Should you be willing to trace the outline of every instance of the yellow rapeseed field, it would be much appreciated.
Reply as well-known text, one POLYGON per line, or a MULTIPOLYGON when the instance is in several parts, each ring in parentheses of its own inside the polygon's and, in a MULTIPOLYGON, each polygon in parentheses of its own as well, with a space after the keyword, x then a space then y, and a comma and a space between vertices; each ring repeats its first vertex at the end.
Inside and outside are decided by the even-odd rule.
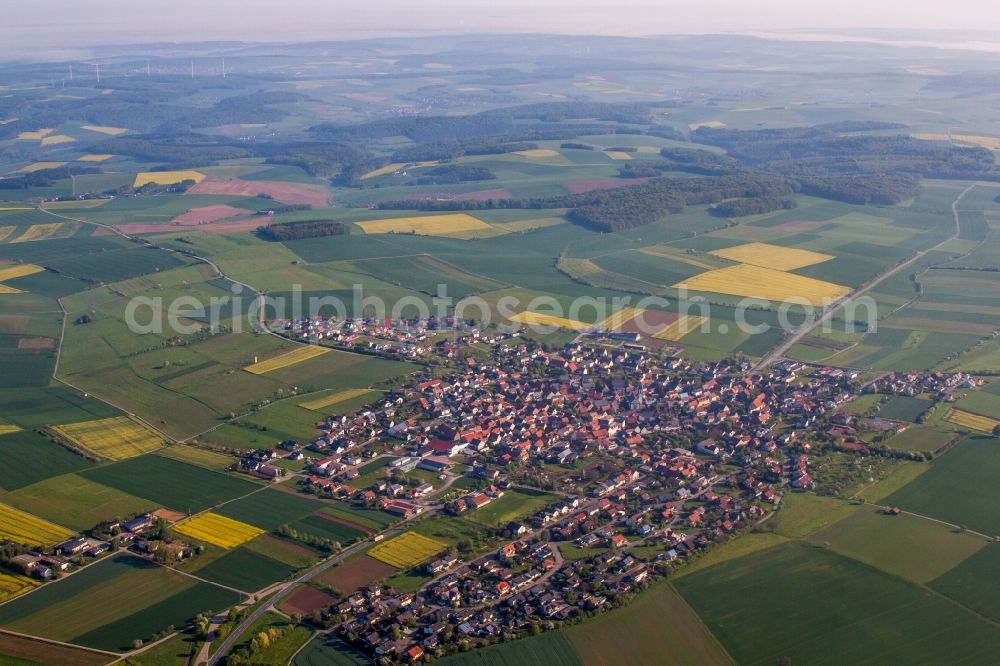
POLYGON ((5 226, 0 228, 0 241, 4 240, 10 235, 11 235, 16 228, 15 226, 5 226))
POLYGON ((529 311, 524 311, 511 318, 511 321, 527 325, 550 326, 580 331, 593 328, 593 325, 580 321, 529 311))
POLYGON ((168 185, 177 184, 187 180, 191 180, 198 184, 204 180, 206 176, 200 172, 192 170, 177 170, 173 171, 149 172, 137 173, 133 186, 137 188, 150 183, 161 185, 168 185))
POLYGON ((595 324, 594 326, 599 329, 615 330, 620 328, 645 311, 643 309, 630 307, 625 307, 602 321, 595 324))
POLYGON ((0 435, 5 435, 18 432, 21 430, 18 426, 10 424, 0 424, 0 435))
POLYGON ((732 266, 702 273, 675 284, 674 288, 685 287, 690 290, 764 299, 772 301, 803 300, 815 306, 834 301, 850 293, 850 288, 836 284, 772 269, 746 264, 732 266))
POLYGON ((69 135, 52 135, 42 138, 41 145, 45 146, 62 144, 66 143, 75 142, 74 138, 69 135))
POLYGON ((306 409, 315 411, 324 409, 336 404, 349 400, 364 394, 369 393, 370 389, 350 389, 333 393, 333 394, 302 403, 299 406, 306 409))
POLYGON ((302 345, 294 349, 278 356, 244 367, 245 370, 254 374, 262 374, 273 371, 299 363, 316 357, 329 352, 330 349, 314 345, 302 345))
POLYGON ((88 162, 102 162, 112 158, 115 155, 111 154, 87 154, 77 158, 77 161, 88 162))
POLYGON ((659 331, 652 336, 655 338, 674 342, 679 341, 688 334, 698 330, 701 325, 707 318, 694 315, 683 315, 677 320, 659 331))
POLYGON ((41 582, 27 577, 5 572, 0 572, 0 603, 4 602, 40 585, 41 582))
POLYGON ((73 235, 79 227, 78 223, 68 222, 60 222, 62 223, 39 224, 33 225, 29 227, 19 236, 10 242, 17 243, 37 241, 68 237, 73 235))
POLYGON ((963 427, 983 432, 991 433, 996 426, 1000 424, 1000 420, 966 411, 952 408, 946 416, 945 420, 963 427))
POLYGON ((67 162, 53 161, 45 161, 41 162, 36 162, 17 170, 16 173, 33 173, 41 170, 58 168, 64 166, 67 162))
POLYGON ((6 295, 13 294, 24 293, 23 290, 18 289, 14 287, 0 283, 0 295, 6 295))
POLYGON ((606 150, 604 151, 607 156, 615 160, 630 160, 633 158, 629 152, 621 151, 606 150))
POLYGON ((528 158, 542 158, 557 157, 561 154, 558 151, 550 149, 527 149, 529 150, 515 151, 513 154, 519 155, 528 158))
POLYGON ((688 126, 690 131, 694 131, 698 129, 703 127, 716 129, 726 127, 726 124, 720 121, 714 120, 709 121, 690 123, 688 126))
POLYGON ((178 523, 174 527, 176 532, 225 549, 231 549, 264 533, 263 529, 210 512, 201 514, 178 523))
POLYGON ((117 136, 126 133, 128 130, 124 128, 106 126, 86 125, 82 125, 82 129, 113 136, 117 136))
POLYGON ((955 134, 916 133, 911 135, 913 138, 932 141, 950 141, 978 146, 994 150, 1000 150, 1000 138, 991 136, 975 135, 955 134))
POLYGON ((101 458, 116 461, 134 457, 163 448, 167 443, 161 436, 132 417, 122 416, 56 426, 52 430, 70 443, 101 458))
POLYGON ((0 266, 0 283, 9 280, 34 274, 45 271, 45 269, 39 266, 32 264, 14 264, 16 265, 0 266))
POLYGON ((51 134, 55 130, 52 128, 43 128, 33 131, 28 131, 20 132, 17 138, 21 140, 40 140, 51 134))
POLYGON ((492 233, 494 228, 478 219, 466 213, 393 218, 365 221, 355 223, 367 234, 404 233, 413 233, 419 235, 445 236, 468 231, 481 231, 492 233))
POLYGON ((6 539, 15 543, 37 546, 50 545, 66 540, 74 535, 72 531, 54 524, 5 504, 0 504, 0 538, 6 539))
POLYGON ((788 271, 828 261, 835 258, 834 256, 802 249, 786 247, 764 243, 754 242, 713 251, 709 254, 741 263, 754 265, 781 271, 788 271))
POLYGON ((447 547, 446 543, 409 531, 399 536, 379 544, 372 548, 367 555, 400 569, 411 567, 425 561, 447 547))
POLYGON ((360 180, 368 179, 393 173, 400 170, 416 167, 424 167, 436 165, 438 161, 422 161, 410 163, 393 163, 366 173, 360 177, 360 180))

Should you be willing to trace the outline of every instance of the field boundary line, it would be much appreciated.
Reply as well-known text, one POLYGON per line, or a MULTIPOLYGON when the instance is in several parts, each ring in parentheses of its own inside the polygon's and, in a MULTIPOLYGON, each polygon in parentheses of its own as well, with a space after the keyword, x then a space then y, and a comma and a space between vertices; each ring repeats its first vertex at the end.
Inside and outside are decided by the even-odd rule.
POLYGON ((79 650, 112 657, 117 661, 123 657, 122 653, 115 652, 92 648, 71 643, 42 637, 0 628, 0 633, 50 644, 79 650))

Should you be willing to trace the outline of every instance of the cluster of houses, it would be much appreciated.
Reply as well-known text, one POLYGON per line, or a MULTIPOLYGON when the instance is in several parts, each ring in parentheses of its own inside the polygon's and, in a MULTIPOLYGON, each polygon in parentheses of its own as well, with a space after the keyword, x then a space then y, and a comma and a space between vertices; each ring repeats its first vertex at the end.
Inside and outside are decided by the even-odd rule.
POLYGON ((983 381, 965 372, 947 373, 940 372, 930 373, 906 372, 894 372, 876 380, 869 385, 869 391, 874 392, 907 396, 916 396, 924 393, 933 395, 939 400, 954 401, 954 392, 961 389, 971 389, 981 385, 983 381))

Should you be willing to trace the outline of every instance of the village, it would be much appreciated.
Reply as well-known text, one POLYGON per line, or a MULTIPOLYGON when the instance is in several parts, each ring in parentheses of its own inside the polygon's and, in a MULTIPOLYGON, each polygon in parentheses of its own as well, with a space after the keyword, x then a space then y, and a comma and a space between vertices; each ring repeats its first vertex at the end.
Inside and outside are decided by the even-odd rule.
MULTIPOLYGON (((873 454, 865 435, 880 427, 837 411, 864 391, 903 395, 929 394, 948 401, 954 390, 976 384, 968 375, 889 374, 860 385, 857 371, 784 361, 757 375, 746 362, 697 363, 639 349, 574 342, 555 352, 516 336, 492 340, 488 361, 470 357, 449 375, 424 377, 364 408, 317 423, 318 435, 310 442, 282 441, 272 448, 245 451, 231 471, 291 487, 301 494, 389 514, 397 527, 434 516, 468 518, 517 496, 533 498, 524 514, 490 530, 488 542, 473 549, 444 548, 413 568, 427 578, 417 591, 400 593, 381 582, 370 583, 305 618, 376 658, 407 662, 543 631, 620 605, 638 590, 771 516, 789 491, 817 489, 810 463, 823 447, 858 455, 873 454), (302 471, 289 471, 282 461, 299 462, 302 471)), ((43 581, 60 578, 122 548, 167 566, 198 555, 201 549, 175 538, 169 527, 176 517, 146 513, 100 525, 45 552, 21 552, 7 562, 8 568, 43 581)), ((334 337, 343 330, 413 342, 435 331, 421 327, 406 333, 358 322, 332 331, 310 329, 301 335, 334 337)), ((333 554, 352 544, 328 544, 333 554)))

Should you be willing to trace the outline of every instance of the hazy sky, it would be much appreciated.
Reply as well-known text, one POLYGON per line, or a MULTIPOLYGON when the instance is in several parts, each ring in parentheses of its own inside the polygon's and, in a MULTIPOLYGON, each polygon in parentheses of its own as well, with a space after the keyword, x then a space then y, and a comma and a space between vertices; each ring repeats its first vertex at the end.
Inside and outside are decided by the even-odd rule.
POLYGON ((338 39, 393 34, 419 34, 429 32, 523 32, 634 35, 801 29, 878 28, 1000 30, 1000 6, 996 0, 861 0, 489 0, 209 0, 164 0, 152 3, 135 0, 0 0, 0 49, 30 57, 32 49, 50 52, 72 47, 102 43, 179 42, 212 39, 262 41, 338 39))

